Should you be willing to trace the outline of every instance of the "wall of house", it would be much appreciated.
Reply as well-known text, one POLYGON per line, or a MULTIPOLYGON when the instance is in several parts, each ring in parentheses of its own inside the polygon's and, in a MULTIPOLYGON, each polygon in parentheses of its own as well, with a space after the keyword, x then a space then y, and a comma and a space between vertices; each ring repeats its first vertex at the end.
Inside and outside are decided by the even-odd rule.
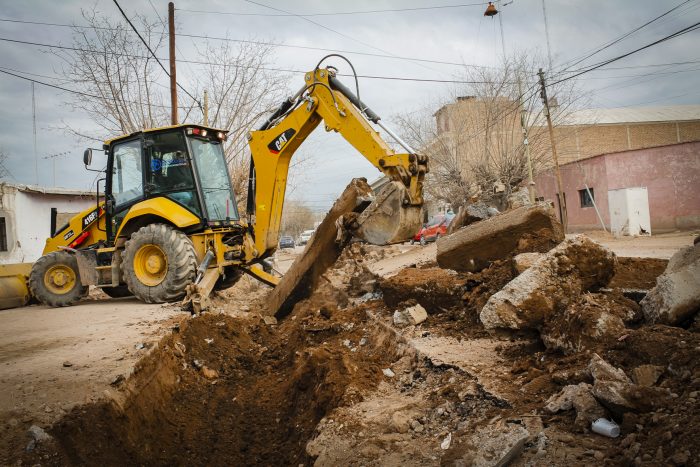
MULTIPOLYGON (((0 207, 0 217, 5 217, 6 221, 8 251, 0 252, 0 264, 6 263, 32 262, 41 257, 47 239, 51 233, 51 208, 57 208, 59 213, 72 214, 80 212, 95 204, 94 198, 72 195, 45 194, 32 192, 20 191, 13 187, 3 186, 2 203, 0 207)), ((57 227, 61 226, 59 219, 57 227)))
MULTIPOLYGON (((578 191, 584 189, 584 182, 594 189, 594 197, 606 226, 610 226, 607 191, 621 188, 644 187, 648 188, 652 232, 700 228, 700 176, 700 141, 604 155, 561 166, 562 180, 566 197, 570 232, 601 228, 593 207, 581 207, 578 191)), ((536 180, 537 195, 556 201, 556 179, 552 170, 539 174, 536 180)))

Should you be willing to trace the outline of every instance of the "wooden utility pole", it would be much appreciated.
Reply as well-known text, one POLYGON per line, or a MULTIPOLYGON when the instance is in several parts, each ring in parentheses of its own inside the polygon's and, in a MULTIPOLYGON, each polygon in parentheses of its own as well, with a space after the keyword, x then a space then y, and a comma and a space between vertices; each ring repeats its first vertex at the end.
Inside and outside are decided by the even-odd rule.
POLYGON ((554 137, 554 135, 546 89, 544 73, 541 67, 538 73, 540 80, 541 91, 540 95, 544 105, 544 113, 547 121, 550 138, 553 159, 555 166, 558 194, 561 212, 561 221, 566 233, 568 223, 568 219, 565 194, 563 190, 560 170, 554 137))
POLYGON ((203 113, 203 123, 204 127, 209 125, 208 112, 208 94, 207 90, 204 90, 204 94, 203 113))
POLYGON ((170 73, 171 114, 171 125, 178 125, 178 109, 177 92, 175 46, 175 35, 174 6, 174 2, 169 2, 168 7, 168 18, 169 40, 169 51, 170 73))

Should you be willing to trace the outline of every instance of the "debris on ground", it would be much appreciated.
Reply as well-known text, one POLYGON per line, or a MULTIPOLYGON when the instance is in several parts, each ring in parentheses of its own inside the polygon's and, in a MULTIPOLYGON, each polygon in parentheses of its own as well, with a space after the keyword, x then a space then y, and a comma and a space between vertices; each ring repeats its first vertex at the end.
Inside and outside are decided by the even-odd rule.
POLYGON ((437 241, 437 261, 440 267, 459 271, 476 272, 485 268, 493 261, 503 259, 515 252, 546 252, 564 239, 563 227, 555 217, 551 204, 541 203, 533 206, 525 206, 502 213, 489 219, 474 223, 467 228, 461 229, 437 241))
MULTIPOLYGON (((397 271, 392 277, 372 271, 371 264, 419 247, 377 247, 355 243, 335 248, 313 276, 298 277, 298 287, 286 304, 286 316, 271 317, 267 303, 271 289, 242 282, 212 299, 214 311, 183 319, 156 345, 149 345, 132 373, 110 387, 104 399, 73 408, 45 431, 47 437, 28 448, 20 446, 2 463, 30 465, 166 465, 181 464, 274 465, 697 465, 700 457, 700 325, 672 326, 651 320, 627 291, 648 291, 666 266, 655 260, 620 258, 584 235, 564 240, 548 206, 538 205, 517 208, 460 229, 451 236, 462 236, 489 223, 500 252, 478 257, 484 262, 477 268, 440 267, 432 260, 397 271), (619 429, 619 437, 598 434, 600 424, 619 429), (523 229, 509 236, 499 229, 523 229), (514 216, 526 221, 512 224, 514 216)), ((0 424, 0 435, 18 433, 26 440, 26 423, 0 424)), ((676 273, 691 263, 671 260, 667 273, 676 273)))

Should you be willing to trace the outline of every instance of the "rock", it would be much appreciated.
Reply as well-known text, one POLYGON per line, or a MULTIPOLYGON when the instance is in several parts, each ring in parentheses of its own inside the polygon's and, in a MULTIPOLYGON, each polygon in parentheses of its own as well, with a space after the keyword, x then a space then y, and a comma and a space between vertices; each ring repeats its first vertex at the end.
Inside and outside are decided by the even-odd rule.
POLYGON ((277 325, 277 319, 273 316, 268 315, 264 315, 263 318, 263 322, 267 325, 277 325))
POLYGON ((513 265, 515 269, 519 274, 523 272, 533 265, 537 261, 545 256, 543 253, 532 252, 528 253, 522 253, 514 256, 513 261, 513 265))
POLYGON ((410 325, 416 325, 424 322, 427 318, 427 313, 423 307, 419 303, 400 311, 395 311, 393 315, 393 322, 396 327, 404 327, 410 325))
POLYGON ((45 430, 40 427, 36 425, 31 425, 29 429, 28 428, 28 433, 33 440, 37 443, 47 441, 51 439, 51 437, 45 430))
POLYGON ((206 366, 202 366, 200 370, 203 376, 208 379, 214 379, 218 377, 219 376, 217 371, 213 369, 211 369, 206 366))
POLYGON ((678 325, 691 318, 700 311, 700 243, 682 249, 673 255, 664 273, 658 277, 656 285, 640 303, 646 320, 651 323, 660 323, 674 325, 678 325))
POLYGON ((606 416, 605 409, 598 403, 592 393, 592 388, 591 384, 581 383, 577 385, 569 385, 564 387, 560 393, 550 397, 545 406, 545 410, 552 413, 569 410, 575 408, 577 415, 575 422, 576 427, 581 430, 589 426, 593 421, 606 416))
POLYGON ((120 374, 116 376, 110 383, 111 386, 116 387, 122 384, 125 380, 125 378, 123 374, 120 374))
POLYGON ((451 433, 448 433, 448 434, 443 440, 440 445, 441 449, 443 450, 447 450, 450 448, 452 440, 452 436, 451 433))
POLYGON ((406 433, 410 430, 410 425, 411 419, 403 412, 393 412, 391 419, 391 426, 393 430, 399 433, 406 433))
POLYGON ((664 366, 646 364, 632 369, 632 379, 637 385, 644 386, 654 386, 664 371, 664 366))
POLYGON ((69 361, 64 361, 62 365, 64 366, 62 367, 71 367, 74 365, 69 361))
POLYGON ((440 267, 459 271, 476 272, 488 266, 490 262, 505 258, 513 252, 520 249, 520 252, 531 251, 547 251, 564 239, 563 227, 555 217, 552 207, 548 204, 543 203, 532 206, 524 206, 475 223, 439 239, 437 243, 437 261, 440 267), (522 249, 521 238, 536 231, 538 235, 537 241, 529 242, 531 248, 522 249))
POLYGON ((539 329, 550 316, 563 311, 583 293, 594 287, 606 285, 614 273, 615 256, 611 251, 583 235, 575 235, 550 251, 534 265, 515 278, 498 292, 490 297, 480 314, 480 319, 486 328, 539 329))
POLYGON ((495 209, 495 213, 489 210, 489 208, 484 202, 477 202, 460 207, 458 212, 451 222, 448 228, 448 234, 450 234, 461 228, 482 220, 487 219, 499 213, 495 209))
POLYGON ((465 453, 463 457, 454 464, 459 465, 469 465, 474 467, 499 466, 507 465, 518 457, 524 449, 525 444, 535 438, 521 424, 495 423, 478 430, 468 441, 473 448, 465 453))
POLYGON ((391 369, 387 368, 385 369, 383 369, 382 372, 385 376, 389 378, 393 378, 395 375, 395 374, 391 369))
POLYGON ((509 209, 515 209, 524 206, 528 206, 532 204, 530 200, 529 193, 527 187, 520 187, 519 189, 511 193, 507 198, 507 204, 509 209))
POLYGON ((636 409, 636 403, 629 398, 629 394, 632 388, 633 383, 622 370, 614 367, 608 363, 595 353, 589 364, 589 371, 594 379, 593 394, 597 400, 614 413, 619 415, 625 412, 636 409))

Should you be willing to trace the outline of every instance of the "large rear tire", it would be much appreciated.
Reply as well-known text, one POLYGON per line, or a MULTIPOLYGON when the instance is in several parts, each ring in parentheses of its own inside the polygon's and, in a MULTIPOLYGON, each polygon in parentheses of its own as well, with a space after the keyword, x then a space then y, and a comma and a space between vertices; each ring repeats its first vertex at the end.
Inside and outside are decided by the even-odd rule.
POLYGON ((189 238, 183 233, 166 224, 151 224, 141 228, 132 234, 130 239, 126 242, 121 266, 122 270, 122 276, 130 291, 138 298, 147 303, 159 303, 176 301, 183 298, 186 293, 186 287, 195 280, 197 264, 194 246, 189 238))
POLYGON ((65 251, 57 251, 43 256, 36 261, 32 267, 29 279, 29 285, 32 295, 42 303, 52 307, 60 307, 72 305, 81 299, 88 291, 88 287, 81 284, 77 261, 75 256, 65 251))

